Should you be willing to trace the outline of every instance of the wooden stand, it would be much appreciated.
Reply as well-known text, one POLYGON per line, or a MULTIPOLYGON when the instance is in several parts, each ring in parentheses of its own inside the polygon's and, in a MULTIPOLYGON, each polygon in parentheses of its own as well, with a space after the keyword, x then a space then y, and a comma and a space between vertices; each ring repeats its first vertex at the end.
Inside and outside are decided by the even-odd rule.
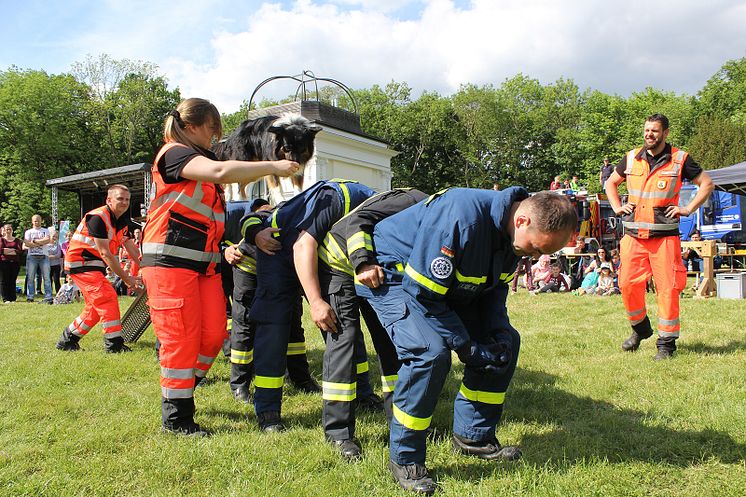
POLYGON ((702 275, 703 279, 699 285, 695 293, 695 297, 706 298, 716 295, 716 286, 714 276, 714 258, 717 253, 717 248, 715 240, 704 240, 700 241, 691 241, 681 242, 682 249, 687 248, 693 249, 697 251, 701 257, 703 261, 702 275))

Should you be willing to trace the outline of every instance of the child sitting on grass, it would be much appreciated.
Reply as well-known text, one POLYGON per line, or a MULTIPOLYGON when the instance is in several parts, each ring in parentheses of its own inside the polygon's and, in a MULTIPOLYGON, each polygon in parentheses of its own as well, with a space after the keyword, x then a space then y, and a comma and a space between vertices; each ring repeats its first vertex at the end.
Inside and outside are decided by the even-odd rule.
POLYGON ((541 287, 537 290, 532 291, 532 296, 537 293, 558 292, 562 291, 563 286, 567 292, 570 289, 566 279, 561 273, 561 269, 559 264, 552 264, 550 267, 550 272, 541 283, 541 287))
POLYGON ((73 283, 71 278, 69 274, 66 277, 66 282, 60 288, 53 301, 54 304, 70 304, 74 302, 72 301, 79 302, 80 300, 80 291, 77 286, 73 283))
POLYGON ((611 265, 605 262, 600 265, 600 274, 598 278, 597 286, 595 290, 595 294, 601 296, 606 296, 614 294, 619 292, 614 285, 614 278, 611 269, 611 265))

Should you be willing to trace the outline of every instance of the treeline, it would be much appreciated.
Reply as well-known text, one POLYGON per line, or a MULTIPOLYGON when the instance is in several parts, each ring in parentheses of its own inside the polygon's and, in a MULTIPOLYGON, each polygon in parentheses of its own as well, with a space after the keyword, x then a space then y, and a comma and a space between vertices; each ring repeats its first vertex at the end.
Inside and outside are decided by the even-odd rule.
MULTIPOLYGON (((546 188, 553 176, 577 174, 592 191, 598 190, 598 170, 605 155, 616 161, 626 151, 640 144, 643 119, 653 112, 663 112, 672 120, 670 142, 686 149, 707 169, 722 167, 746 160, 746 58, 726 62, 695 97, 652 89, 626 97, 580 88, 569 78, 546 84, 520 74, 497 85, 467 85, 449 97, 430 92, 415 96, 405 82, 353 91, 364 130, 389 142, 400 154, 392 160, 394 186, 414 186, 428 192, 450 186, 490 187, 495 180, 504 186, 521 184, 534 191, 546 188)), ((50 212, 52 202, 43 182, 49 178, 151 160, 161 142, 162 117, 182 99, 178 88, 171 90, 154 65, 140 61, 114 60, 105 55, 75 64, 69 74, 55 75, 12 67, 0 74, 0 219, 25 226, 33 212, 50 212)), ((60 215, 75 218, 78 212, 77 197, 60 196, 60 215)), ((344 93, 325 87, 320 98, 353 108, 344 93)), ((246 102, 236 113, 223 115, 226 132, 234 128, 246 116, 246 102)), ((260 106, 276 103, 264 100, 260 106)))

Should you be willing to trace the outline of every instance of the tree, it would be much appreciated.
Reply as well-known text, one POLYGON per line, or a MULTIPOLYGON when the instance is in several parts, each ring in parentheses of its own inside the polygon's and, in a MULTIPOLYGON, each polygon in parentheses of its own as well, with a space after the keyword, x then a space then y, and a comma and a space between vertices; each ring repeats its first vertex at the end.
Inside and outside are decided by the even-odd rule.
POLYGON ((746 57, 740 59, 727 61, 716 74, 711 77, 705 86, 698 94, 699 98, 697 105, 700 116, 714 116, 731 121, 734 125, 746 126, 746 57))
MULTIPOLYGON (((51 208, 51 199, 44 185, 45 179, 92 170, 98 163, 100 137, 90 124, 95 119, 90 115, 88 106, 89 88, 69 75, 49 75, 42 71, 22 71, 15 67, 0 74, 0 217, 21 226, 27 225, 32 214, 37 212, 49 215, 51 208)), ((65 216, 77 217, 78 209, 74 198, 62 197, 59 211, 65 216)))

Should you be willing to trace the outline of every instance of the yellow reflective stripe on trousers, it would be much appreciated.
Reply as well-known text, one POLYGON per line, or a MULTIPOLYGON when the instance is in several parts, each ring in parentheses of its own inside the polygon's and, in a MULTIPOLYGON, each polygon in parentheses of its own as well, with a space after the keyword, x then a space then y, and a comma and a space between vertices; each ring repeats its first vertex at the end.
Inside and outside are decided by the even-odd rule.
POLYGON ((254 383, 255 387, 262 388, 282 388, 284 381, 284 376, 277 377, 259 376, 255 376, 254 383))
POLYGON ((244 351, 233 349, 231 351, 230 362, 234 364, 249 364, 253 362, 253 349, 248 351, 244 351))
POLYGON ((505 392, 492 392, 471 390, 462 383, 459 392, 462 396, 469 400, 489 404, 498 405, 504 403, 505 392))
POLYGON ((447 294, 448 288, 435 282, 431 280, 419 273, 408 264, 405 269, 404 272, 418 283, 436 293, 443 295, 447 294))
POLYGON ((322 381, 322 397, 324 400, 350 402, 356 399, 356 383, 337 383, 322 381))
POLYGON ((393 407, 393 414, 397 421, 407 428, 420 431, 425 430, 430 426, 432 420, 432 416, 425 418, 421 418, 409 415, 400 409, 394 404, 393 407))
POLYGON ((483 276, 479 277, 475 276, 465 276, 461 274, 457 269, 456 272, 456 279, 461 282, 470 283, 477 285, 487 282, 487 276, 483 276))
POLYGON ((396 383, 398 379, 398 375, 391 375, 387 376, 381 376, 382 392, 387 393, 394 392, 396 383))
POLYGON ((305 342, 296 342, 294 343, 288 343, 287 355, 301 355, 306 353, 306 346, 305 342))
POLYGON ((366 361, 357 364, 356 369, 357 374, 361 374, 369 371, 369 365, 368 361, 366 361))

